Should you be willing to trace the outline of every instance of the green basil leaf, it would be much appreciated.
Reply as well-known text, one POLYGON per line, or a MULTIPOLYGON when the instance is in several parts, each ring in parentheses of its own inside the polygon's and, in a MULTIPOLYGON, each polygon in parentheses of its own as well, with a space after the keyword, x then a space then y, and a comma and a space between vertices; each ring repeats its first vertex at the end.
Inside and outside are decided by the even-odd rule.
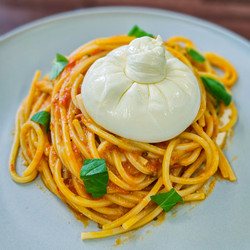
POLYGON ((37 113, 32 116, 31 120, 43 125, 44 125, 44 126, 46 130, 46 132, 48 132, 50 124, 50 113, 46 111, 41 111, 37 113))
POLYGON ((129 30, 128 36, 133 36, 139 38, 144 36, 148 36, 153 38, 154 37, 153 34, 150 34, 145 31, 141 29, 136 25, 134 26, 133 27, 130 31, 129 30))
POLYGON ((189 55, 196 61, 201 63, 205 61, 206 60, 204 56, 202 55, 197 51, 192 48, 191 48, 187 49, 188 56, 189 55))
POLYGON ((67 58, 62 55, 58 53, 56 55, 56 61, 53 62, 52 67, 50 74, 50 78, 49 79, 51 80, 57 78, 57 77, 63 70, 66 66, 67 66, 68 62, 67 58))
POLYGON ((169 192, 163 193, 159 193, 153 196, 151 196, 151 200, 155 202, 163 208, 163 210, 167 212, 171 210, 173 206, 174 206, 179 202, 184 203, 182 197, 176 192, 174 188, 172 188, 169 192))
POLYGON ((105 161, 105 159, 84 159, 84 164, 80 172, 80 177, 83 181, 87 192, 93 194, 91 195, 95 198, 101 197, 107 193, 107 186, 109 178, 107 167, 105 161))
POLYGON ((211 78, 205 77, 206 76, 201 76, 203 83, 208 91, 209 92, 215 97, 216 97, 217 100, 221 101, 227 106, 231 103, 232 97, 226 90, 225 86, 219 82, 211 78))

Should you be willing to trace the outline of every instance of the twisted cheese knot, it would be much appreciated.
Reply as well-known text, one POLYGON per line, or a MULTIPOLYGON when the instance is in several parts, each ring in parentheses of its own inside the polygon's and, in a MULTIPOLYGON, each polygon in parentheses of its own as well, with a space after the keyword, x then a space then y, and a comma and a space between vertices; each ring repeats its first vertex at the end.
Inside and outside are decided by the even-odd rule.
POLYGON ((145 36, 140 39, 136 39, 131 42, 128 47, 126 52, 127 54, 127 59, 125 67, 125 72, 128 77, 132 80, 136 82, 146 84, 150 84, 158 82, 164 79, 166 75, 166 64, 165 49, 162 45, 162 40, 159 35, 156 40, 145 36))

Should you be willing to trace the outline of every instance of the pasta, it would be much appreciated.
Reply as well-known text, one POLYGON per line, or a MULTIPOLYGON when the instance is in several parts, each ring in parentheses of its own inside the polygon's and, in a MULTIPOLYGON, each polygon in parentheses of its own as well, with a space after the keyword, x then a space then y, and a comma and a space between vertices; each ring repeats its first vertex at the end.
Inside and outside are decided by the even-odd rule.
POLYGON ((49 74, 40 79, 41 72, 37 71, 34 76, 28 96, 23 101, 17 113, 16 120, 14 141, 10 157, 10 174, 13 180, 19 183, 25 183, 30 182, 40 175, 46 187, 74 210, 99 224, 103 230, 95 232, 82 232, 81 239, 101 238, 123 233, 143 226, 151 221, 163 212, 163 208, 151 200, 151 196, 170 191, 173 187, 185 202, 203 200, 207 197, 202 188, 209 179, 219 171, 222 177, 230 181, 235 181, 236 177, 222 150, 224 143, 218 144, 216 140, 219 134, 224 133, 224 141, 237 120, 237 109, 232 101, 228 107, 221 101, 219 111, 215 97, 206 90, 200 78, 202 76, 211 78, 222 83, 229 92, 237 79, 237 74, 233 66, 225 59, 213 53, 203 53, 205 61, 201 63, 196 61, 187 53, 187 49, 197 49, 191 40, 181 37, 174 37, 164 42, 164 48, 189 67, 194 73, 198 80, 201 91, 201 103, 199 111, 193 123, 181 134, 170 140, 153 144, 134 141, 123 138, 109 132, 102 128, 91 119, 85 110, 80 94, 82 81, 90 66, 97 60, 116 48, 130 43, 135 37, 124 35, 107 38, 99 38, 84 45, 68 56, 68 64, 57 79, 49 80, 49 74), (108 168, 109 178, 106 195, 95 199, 87 192, 83 182, 79 176, 84 159, 97 159, 104 158, 108 168), (50 131, 47 133, 44 127, 31 120, 32 116, 39 111, 47 111, 51 114, 50 131), (16 160, 20 148, 28 168, 19 176, 16 171, 16 160), (221 118, 228 110, 230 114, 228 122, 221 127, 221 118), (223 75, 216 73, 215 67, 223 71, 223 75))

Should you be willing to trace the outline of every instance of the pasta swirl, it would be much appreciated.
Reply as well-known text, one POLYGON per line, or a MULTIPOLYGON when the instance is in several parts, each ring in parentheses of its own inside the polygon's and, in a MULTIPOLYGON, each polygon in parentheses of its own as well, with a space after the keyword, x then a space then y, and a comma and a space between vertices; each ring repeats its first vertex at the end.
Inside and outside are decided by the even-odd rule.
POLYGON ((232 181, 237 180, 222 150, 222 145, 217 144, 216 139, 219 133, 225 133, 226 137, 237 120, 237 111, 235 106, 232 102, 227 108, 222 102, 218 112, 215 98, 205 89, 199 76, 206 76, 219 81, 229 90, 237 80, 237 74, 233 66, 225 59, 213 53, 204 53, 205 63, 199 63, 192 59, 186 52, 186 48, 196 48, 191 40, 181 37, 171 38, 163 44, 167 50, 189 67, 194 73, 200 84, 201 96, 201 103, 199 111, 193 123, 182 133, 171 140, 152 144, 133 141, 112 134, 93 122, 86 112, 80 96, 81 84, 88 69, 95 61, 119 46, 126 45, 135 38, 125 35, 106 38, 101 38, 88 43, 79 48, 68 57, 69 63, 59 77, 54 80, 50 80, 48 75, 40 79, 40 71, 36 72, 28 95, 17 112, 14 141, 10 157, 10 174, 13 180, 19 183, 32 182, 39 172, 46 187, 76 211, 84 215, 88 218, 100 224, 103 230, 98 232, 85 232, 81 234, 82 239, 100 238, 118 234, 140 227, 151 221, 163 211, 161 207, 151 201, 150 197, 155 194, 169 191, 173 187, 183 197, 184 201, 195 201, 205 199, 206 195, 201 187, 219 170, 223 178, 232 181), (106 195, 95 199, 87 192, 80 177, 80 171, 83 164, 83 159, 104 158, 108 167, 109 180, 106 195), (36 112, 43 110, 49 111, 51 115, 50 132, 46 133, 45 129, 30 119, 36 112), (16 170, 16 159, 20 148, 26 163, 27 167, 20 176, 16 170), (220 120, 226 110, 230 110, 230 120, 225 124, 220 126, 220 120), (218 68, 224 72, 222 76, 217 74, 214 67, 218 68))

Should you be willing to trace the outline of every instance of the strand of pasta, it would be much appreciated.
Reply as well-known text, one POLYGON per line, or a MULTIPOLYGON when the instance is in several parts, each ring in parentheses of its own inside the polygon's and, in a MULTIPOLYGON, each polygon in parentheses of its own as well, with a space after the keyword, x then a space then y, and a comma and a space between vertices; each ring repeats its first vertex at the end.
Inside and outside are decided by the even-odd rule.
POLYGON ((156 180, 156 177, 153 177, 145 178, 143 182, 138 184, 137 186, 132 186, 122 180, 115 175, 112 171, 108 169, 109 177, 110 181, 111 181, 121 188, 125 190, 130 191, 141 190, 149 185, 156 180))
POLYGON ((211 156, 213 152, 211 149, 210 145, 202 138, 197 135, 185 132, 178 137, 193 140, 199 142, 202 147, 204 148, 206 155, 207 160, 206 161, 206 167, 207 171, 202 174, 202 175, 191 178, 188 178, 176 177, 172 175, 170 175, 170 179, 172 182, 184 184, 197 184, 203 182, 209 178, 212 174, 214 174, 217 169, 218 162, 217 162, 215 158, 215 161, 212 161, 211 156))
POLYGON ((162 173, 163 183, 167 191, 168 191, 172 188, 172 184, 169 177, 169 172, 170 160, 172 152, 175 146, 178 142, 178 139, 174 139, 176 140, 171 140, 171 141, 168 146, 164 155, 162 167, 162 173))
POLYGON ((152 173, 152 171, 144 166, 139 162, 137 160, 132 153, 127 153, 126 151, 125 155, 129 162, 139 171, 147 175, 151 175, 152 173))
POLYGON ((135 205, 135 203, 127 200, 124 198, 120 197, 116 194, 106 194, 105 197, 106 198, 110 201, 114 203, 115 204, 119 205, 126 208, 133 208, 135 205))
POLYGON ((233 171, 224 154, 220 148, 218 146, 219 155, 220 157, 219 164, 222 175, 225 178, 229 178, 230 181, 235 181, 236 179, 236 177, 233 171))
POLYGON ((148 194, 141 200, 139 204, 138 204, 133 208, 126 214, 118 219, 110 223, 103 225, 103 230, 114 228, 121 225, 124 222, 133 216, 138 213, 149 203, 151 199, 150 198, 151 196, 156 194, 162 185, 162 178, 160 177, 157 182, 148 194))
MULTIPOLYGON (((42 130, 39 125, 31 121, 27 121, 23 126, 21 132, 21 137, 25 137, 25 133, 29 130, 28 129, 32 128, 36 131, 38 138, 38 146, 34 157, 29 165, 23 173, 23 175, 24 177, 30 175, 36 168, 39 163, 44 151, 44 134, 42 130)), ((22 138, 21 141, 23 141, 26 139, 22 138)))
POLYGON ((133 176, 133 177, 126 172, 123 167, 118 153, 114 150, 113 152, 112 150, 112 155, 116 168, 123 179, 125 181, 129 184, 133 186, 137 186, 138 184, 142 183, 146 176, 141 174, 140 176, 136 177, 133 176))
POLYGON ((223 58, 219 56, 214 53, 204 53, 204 54, 206 58, 210 63, 212 65, 219 68, 220 69, 224 72, 224 75, 221 77, 220 78, 222 82, 223 82, 225 86, 231 86, 236 82, 237 78, 237 73, 236 71, 229 61, 228 61, 223 58))
POLYGON ((234 126, 237 120, 237 110, 234 104, 235 103, 231 103, 229 107, 230 108, 232 112, 230 121, 224 126, 220 128, 219 127, 219 132, 225 132, 227 131, 234 126))
POLYGON ((9 170, 11 178, 15 181, 19 183, 25 183, 30 182, 35 179, 37 175, 37 171, 36 170, 30 173, 32 174, 25 176, 19 176, 16 172, 15 165, 16 159, 18 152, 20 141, 20 116, 23 114, 24 110, 23 105, 21 105, 18 111, 16 116, 15 129, 15 133, 14 140, 11 151, 9 162, 9 170))

